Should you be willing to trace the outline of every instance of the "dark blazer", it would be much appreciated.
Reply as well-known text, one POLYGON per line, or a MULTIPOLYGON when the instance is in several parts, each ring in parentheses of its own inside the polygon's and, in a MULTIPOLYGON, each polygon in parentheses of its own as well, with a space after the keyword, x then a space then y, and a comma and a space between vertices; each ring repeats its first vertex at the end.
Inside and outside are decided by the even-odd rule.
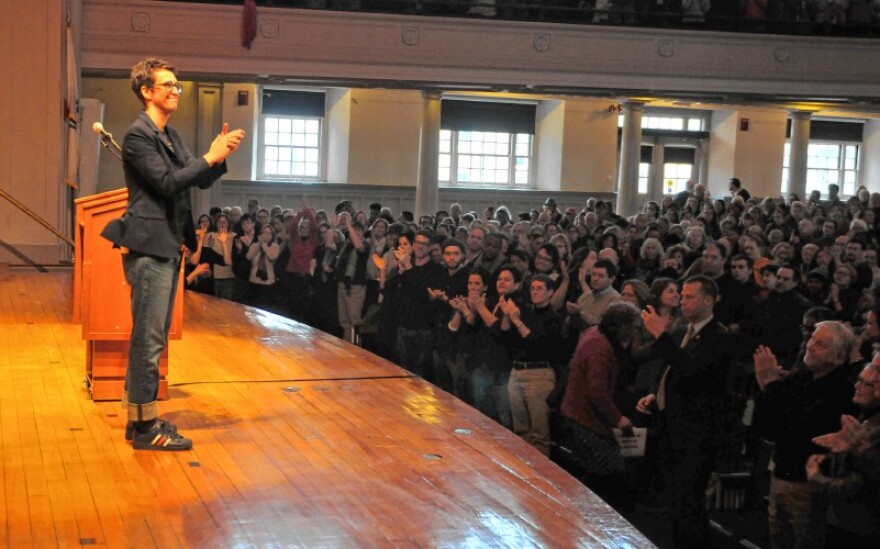
POLYGON ((728 401, 725 386, 733 351, 730 337, 723 325, 713 319, 682 348, 678 347, 685 334, 686 324, 673 336, 667 333, 662 334, 654 344, 654 351, 670 366, 665 382, 665 409, 663 413, 669 436, 703 440, 708 437, 714 438, 721 435, 728 401))
POLYGON ((227 170, 225 162, 211 166, 201 157, 193 157, 175 130, 167 125, 162 133, 146 113, 142 112, 125 134, 122 149, 124 172, 129 196, 125 216, 108 224, 101 235, 117 245, 142 254, 169 259, 179 256, 181 243, 185 240, 195 242, 189 190, 193 187, 208 188, 227 170))

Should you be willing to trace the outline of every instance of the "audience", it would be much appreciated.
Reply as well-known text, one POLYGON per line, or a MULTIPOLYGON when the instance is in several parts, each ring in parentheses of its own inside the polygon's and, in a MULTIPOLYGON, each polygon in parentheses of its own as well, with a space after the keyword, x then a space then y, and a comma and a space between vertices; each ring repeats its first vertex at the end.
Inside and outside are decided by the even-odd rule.
POLYGON ((199 219, 198 241, 188 259, 190 288, 284 314, 373 351, 465 401, 556 460, 572 459, 584 482, 621 510, 640 500, 666 510, 672 546, 695 547, 708 543, 707 495, 721 470, 753 463, 762 439, 775 446, 769 502, 769 526, 774 547, 792 547, 806 540, 826 539, 828 546, 876 546, 878 517, 877 431, 874 384, 880 383, 880 358, 866 367, 880 341, 877 259, 880 197, 863 191, 844 204, 833 187, 826 200, 754 198, 733 177, 728 202, 712 198, 702 183, 690 182, 688 190, 646 207, 626 220, 600 199, 565 207, 551 196, 537 209, 514 214, 504 206, 467 211, 460 203, 418 220, 373 202, 366 214, 344 200, 330 214, 309 208, 268 210, 252 200, 242 207, 217 208, 199 219), (610 429, 634 426, 649 426, 651 444, 637 466, 623 458, 610 429))

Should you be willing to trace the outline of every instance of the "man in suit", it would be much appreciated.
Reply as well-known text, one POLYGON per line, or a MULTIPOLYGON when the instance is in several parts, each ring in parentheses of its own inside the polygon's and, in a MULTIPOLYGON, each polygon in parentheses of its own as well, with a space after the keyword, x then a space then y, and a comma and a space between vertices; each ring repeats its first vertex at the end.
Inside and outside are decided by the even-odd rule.
POLYGON ((189 450, 193 442, 178 433, 174 425, 159 419, 157 402, 159 375, 159 357, 167 343, 177 285, 182 244, 195 242, 189 194, 192 187, 209 188, 226 170, 225 159, 238 148, 244 136, 244 130, 229 131, 226 124, 203 156, 196 158, 187 149, 177 132, 167 125, 169 118, 177 109, 182 88, 175 67, 157 58, 147 58, 132 67, 130 82, 133 91, 145 108, 126 133, 122 149, 124 172, 129 195, 127 209, 123 219, 109 223, 102 235, 123 249, 123 269, 130 288, 133 324, 123 400, 128 412, 126 434, 135 449, 166 450, 189 450))
POLYGON ((709 543, 708 519, 705 502, 705 492, 725 428, 725 406, 728 401, 725 385, 731 358, 729 339, 725 328, 713 318, 713 306, 718 295, 718 287, 712 279, 699 275, 686 279, 681 294, 681 316, 687 323, 684 333, 670 334, 667 330, 669 319, 660 317, 651 306, 643 313, 646 329, 655 339, 653 350, 667 364, 656 393, 640 399, 637 408, 639 412, 647 414, 657 413, 661 432, 660 459, 666 479, 666 492, 670 499, 673 538, 677 547, 707 547, 709 543))

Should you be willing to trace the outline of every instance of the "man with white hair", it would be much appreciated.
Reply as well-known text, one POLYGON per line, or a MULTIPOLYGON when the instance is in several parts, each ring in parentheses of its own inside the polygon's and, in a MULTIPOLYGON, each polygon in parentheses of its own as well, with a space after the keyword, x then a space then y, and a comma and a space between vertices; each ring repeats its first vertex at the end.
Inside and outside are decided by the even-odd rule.
POLYGON ((807 346, 802 365, 798 365, 787 375, 779 365, 768 347, 759 346, 754 356, 755 373, 762 395, 759 405, 766 421, 768 438, 775 442, 774 467, 770 489, 769 523, 771 544, 775 548, 799 547, 808 540, 810 529, 811 489, 807 481, 806 466, 809 456, 822 451, 812 440, 817 436, 835 431, 839 428, 841 415, 857 413, 851 400, 853 377, 847 365, 855 342, 853 334, 843 323, 835 321, 818 322, 807 346))
POLYGON ((812 539, 820 547, 824 538, 824 547, 845 547, 849 549, 880 547, 880 521, 876 520, 880 512, 880 500, 877 496, 880 491, 880 353, 874 355, 873 360, 863 368, 856 382, 853 402, 862 409, 860 417, 842 416, 840 431, 821 436, 813 441, 819 445, 830 450, 831 454, 814 454, 808 459, 806 472, 814 495, 819 494, 826 504, 823 524, 813 524, 818 527, 812 539))

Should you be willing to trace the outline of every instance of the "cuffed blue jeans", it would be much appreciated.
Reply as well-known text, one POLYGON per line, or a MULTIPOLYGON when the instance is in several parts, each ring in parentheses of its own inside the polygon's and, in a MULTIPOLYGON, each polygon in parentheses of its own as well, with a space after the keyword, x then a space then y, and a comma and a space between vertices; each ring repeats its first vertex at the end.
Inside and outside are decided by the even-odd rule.
POLYGON ((126 372, 124 404, 128 409, 128 420, 133 421, 144 421, 158 417, 157 399, 159 384, 159 359, 167 344, 179 276, 179 258, 165 259, 131 252, 123 255, 123 267, 126 279, 131 289, 131 306, 133 326, 130 340, 128 368, 126 372))

